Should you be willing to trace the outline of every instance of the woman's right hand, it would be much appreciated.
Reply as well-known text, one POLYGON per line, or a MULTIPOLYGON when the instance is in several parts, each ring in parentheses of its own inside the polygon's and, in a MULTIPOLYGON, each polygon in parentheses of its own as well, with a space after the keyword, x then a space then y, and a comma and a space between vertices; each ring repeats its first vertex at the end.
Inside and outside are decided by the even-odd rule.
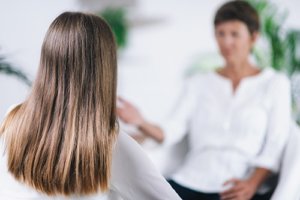
MULTIPOLYGON (((137 127, 144 135, 144 136, 153 138, 155 140, 160 143, 163 142, 164 138, 164 134, 162 130, 157 126, 145 120, 137 108, 133 105, 127 101, 119 97, 118 98, 118 104, 117 113, 120 119, 124 121, 126 123, 137 126, 137 127)), ((143 140, 145 139, 144 137, 143 140)))
POLYGON ((143 124, 144 120, 143 116, 141 114, 137 108, 129 102, 120 97, 118 97, 117 115, 119 116, 121 120, 122 120, 126 123, 134 125, 139 127, 140 126, 143 124))

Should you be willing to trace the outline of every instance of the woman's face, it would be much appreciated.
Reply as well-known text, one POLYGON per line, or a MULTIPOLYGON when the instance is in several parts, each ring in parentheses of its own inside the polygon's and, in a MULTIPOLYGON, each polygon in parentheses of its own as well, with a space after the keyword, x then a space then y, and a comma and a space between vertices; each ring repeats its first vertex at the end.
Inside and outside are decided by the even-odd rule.
POLYGON ((220 52, 224 58, 227 63, 238 62, 245 61, 243 60, 248 59, 248 57, 257 37, 257 33, 251 34, 250 33, 248 29, 246 24, 240 21, 236 20, 231 20, 233 21, 229 21, 221 23, 215 27, 215 35, 219 48, 220 52))

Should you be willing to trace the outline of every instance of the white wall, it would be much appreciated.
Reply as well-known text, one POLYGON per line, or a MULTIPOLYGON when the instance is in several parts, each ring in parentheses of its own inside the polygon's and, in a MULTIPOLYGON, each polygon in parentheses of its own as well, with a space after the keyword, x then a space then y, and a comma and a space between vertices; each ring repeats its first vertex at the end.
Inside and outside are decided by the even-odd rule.
MULTIPOLYGON (((57 15, 66 10, 72 10, 76 9, 76 4, 71 0, 51 0, 46 1, 32 0, 21 1, 13 0, 0 0, 0 25, 1 29, 0 34, 0 54, 5 56, 9 62, 18 67, 28 75, 31 80, 33 80, 37 71, 39 60, 41 45, 45 34, 50 24, 57 15)), ((28 93, 29 89, 26 85, 15 78, 0 74, 0 120, 2 121, 4 115, 7 109, 10 105, 22 102, 28 93)))

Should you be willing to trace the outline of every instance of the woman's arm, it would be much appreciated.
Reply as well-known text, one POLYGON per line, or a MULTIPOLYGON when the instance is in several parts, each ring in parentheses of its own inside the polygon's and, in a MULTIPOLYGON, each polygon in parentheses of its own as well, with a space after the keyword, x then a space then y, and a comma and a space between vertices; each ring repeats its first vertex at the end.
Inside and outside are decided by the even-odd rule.
POLYGON ((232 200, 251 199, 255 194, 257 190, 266 179, 271 173, 271 171, 267 169, 263 168, 256 168, 251 177, 245 180, 233 179, 228 181, 224 183, 224 186, 228 185, 232 185, 229 189, 221 193, 221 199, 224 200, 232 200))
POLYGON ((124 200, 180 200, 180 198, 150 161, 139 145, 125 133, 120 133, 118 139, 113 155, 112 169, 111 186, 112 190, 119 194, 124 200))
POLYGON ((161 128, 160 127, 150 123, 146 121, 142 121, 142 123, 137 126, 140 131, 145 135, 152 138, 158 142, 158 143, 162 143, 164 140, 164 134, 161 128))
POLYGON ((279 176, 279 181, 276 187, 274 194, 272 196, 271 200, 280 200, 284 199, 295 200, 300 200, 300 189, 299 191, 300 179, 297 177, 300 177, 300 159, 299 155, 300 151, 300 129, 298 125, 293 121, 291 125, 291 128, 289 137, 283 157, 282 164, 279 176))
POLYGON ((164 134, 161 128, 158 126, 149 122, 146 120, 144 118, 136 107, 127 101, 121 98, 118 98, 119 103, 120 105, 117 110, 118 116, 126 123, 134 125, 147 137, 149 137, 155 140, 160 143, 162 143, 164 139, 164 134))
POLYGON ((281 74, 277 74, 275 78, 270 82, 269 95, 268 99, 273 99, 270 102, 270 108, 268 114, 268 123, 264 143, 260 152, 252 161, 252 166, 257 167, 266 168, 270 170, 274 173, 278 173, 283 152, 289 136, 290 127, 291 123, 291 99, 290 84, 289 80, 285 75, 281 74))
POLYGON ((128 123, 136 126, 144 136, 149 137, 160 143, 164 143, 164 145, 170 145, 174 144, 178 142, 184 137, 187 132, 189 128, 189 123, 198 101, 199 101, 198 93, 199 91, 199 80, 197 76, 189 79, 185 82, 180 98, 176 101, 171 113, 170 112, 166 119, 158 123, 160 124, 154 124, 145 119, 136 107, 127 101, 121 98, 118 98, 118 110, 117 108, 118 116, 126 123, 128 123))
POLYGON ((256 169, 252 175, 248 180, 251 184, 252 185, 257 189, 258 189, 260 185, 261 186, 264 181, 268 178, 271 173, 272 172, 268 169, 262 168, 256 168, 256 169))

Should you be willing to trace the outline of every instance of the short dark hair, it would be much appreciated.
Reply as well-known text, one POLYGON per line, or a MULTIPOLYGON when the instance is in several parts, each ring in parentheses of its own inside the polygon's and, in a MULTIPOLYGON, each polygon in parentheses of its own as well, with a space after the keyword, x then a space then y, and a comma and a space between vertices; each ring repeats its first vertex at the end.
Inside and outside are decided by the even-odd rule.
POLYGON ((235 20, 238 20, 246 24, 248 29, 251 34, 260 30, 260 22, 259 17, 257 12, 248 2, 241 0, 234 0, 226 3, 221 6, 217 11, 214 20, 214 25, 216 26, 224 22, 235 20))

